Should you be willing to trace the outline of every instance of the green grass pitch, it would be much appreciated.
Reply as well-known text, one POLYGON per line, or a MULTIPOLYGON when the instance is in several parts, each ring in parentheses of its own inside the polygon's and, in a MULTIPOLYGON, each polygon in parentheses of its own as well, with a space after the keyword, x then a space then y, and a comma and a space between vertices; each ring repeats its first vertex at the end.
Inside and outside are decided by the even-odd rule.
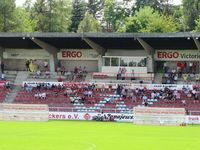
POLYGON ((184 127, 170 126, 142 126, 134 125, 131 123, 102 122, 68 121, 60 121, 38 122, 5 122, 1 121, 0 124, 0 150, 200 150, 200 126, 188 126, 184 127))

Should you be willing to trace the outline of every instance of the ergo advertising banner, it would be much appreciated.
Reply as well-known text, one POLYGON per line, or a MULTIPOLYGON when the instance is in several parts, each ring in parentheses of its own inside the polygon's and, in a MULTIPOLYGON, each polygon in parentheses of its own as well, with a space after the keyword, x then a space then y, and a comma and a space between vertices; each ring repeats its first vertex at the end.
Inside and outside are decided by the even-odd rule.
POLYGON ((156 50, 155 53, 155 57, 154 55, 155 60, 164 61, 199 61, 200 59, 200 51, 196 50, 156 50))
POLYGON ((99 55, 95 50, 91 49, 78 49, 80 50, 76 49, 62 49, 58 54, 58 59, 63 60, 97 60, 99 56, 99 55))

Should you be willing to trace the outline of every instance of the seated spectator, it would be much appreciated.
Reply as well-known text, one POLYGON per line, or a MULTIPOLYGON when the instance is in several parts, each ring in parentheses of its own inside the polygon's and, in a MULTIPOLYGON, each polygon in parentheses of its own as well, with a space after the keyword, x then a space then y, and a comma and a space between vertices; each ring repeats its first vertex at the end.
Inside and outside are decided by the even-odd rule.
POLYGON ((84 66, 82 73, 83 71, 83 73, 87 73, 86 66, 84 66))
POLYGON ((136 102, 136 96, 133 94, 131 97, 131 102, 136 102))
POLYGON ((60 70, 61 71, 61 75, 64 75, 65 71, 65 69, 64 65, 63 65, 60 70))
POLYGON ((85 103, 86 99, 83 95, 80 100, 81 103, 85 103))
POLYGON ((151 94, 151 99, 156 99, 156 92, 154 90, 151 94))
POLYGON ((47 71, 45 71, 45 76, 46 78, 50 78, 50 73, 47 69, 47 71))
POLYGON ((88 97, 88 91, 86 89, 83 94, 84 94, 85 97, 88 97))
POLYGON ((142 98, 143 103, 147 102, 147 96, 145 95, 143 95, 142 98))
POLYGON ((71 71, 67 71, 63 74, 65 75, 67 80, 72 80, 72 75, 71 71))
POLYGON ((32 92, 33 87, 28 85, 27 87, 26 85, 26 91, 28 92, 32 92))
POLYGON ((181 101, 183 106, 185 107, 186 105, 186 100, 183 100, 181 101))
POLYGON ((196 82, 199 82, 200 81, 200 77, 199 74, 196 74, 195 79, 196 82))
POLYGON ((184 75, 183 76, 183 81, 187 83, 188 81, 188 75, 186 74, 184 75))
POLYGON ((178 101, 181 97, 181 96, 180 92, 177 92, 176 99, 178 99, 178 101))
POLYGON ((38 70, 36 72, 36 78, 39 78, 41 76, 41 72, 42 71, 38 70))
POLYGON ((78 68, 76 66, 74 69, 74 74, 77 74, 78 72, 78 68))
POLYGON ((199 97, 197 93, 194 98, 194 103, 199 103, 199 97))
POLYGON ((71 103, 74 104, 75 102, 75 98, 74 97, 70 97, 71 103))
POLYGON ((1 80, 4 81, 5 81, 5 74, 3 72, 1 75, 1 80))
POLYGON ((195 97, 196 93, 196 89, 194 88, 192 91, 192 97, 195 97))
POLYGON ((6 82, 4 86, 7 90, 8 89, 12 87, 11 86, 9 82, 6 82))
POLYGON ((73 92, 71 88, 68 88, 64 91, 64 95, 67 96, 71 96, 71 95, 73 92))
POLYGON ((61 76, 60 75, 57 79, 58 82, 62 82, 63 80, 61 76))
POLYGON ((36 98, 42 99, 46 99, 46 93, 37 93, 33 96, 36 98))
POLYGON ((93 92, 90 90, 88 92, 88 97, 92 97, 93 92))

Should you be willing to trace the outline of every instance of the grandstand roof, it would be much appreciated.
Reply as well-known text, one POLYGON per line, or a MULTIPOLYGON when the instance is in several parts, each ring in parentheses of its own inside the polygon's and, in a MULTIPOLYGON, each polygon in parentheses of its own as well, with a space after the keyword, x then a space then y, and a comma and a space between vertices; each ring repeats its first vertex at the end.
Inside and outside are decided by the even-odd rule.
POLYGON ((139 49, 143 50, 143 48, 139 42, 138 42, 137 38, 141 38, 152 47, 155 49, 173 49, 184 50, 197 49, 194 39, 200 41, 200 33, 182 32, 178 33, 0 33, 0 46, 5 48, 30 49, 34 49, 41 48, 30 39, 36 38, 45 42, 60 49, 87 49, 92 48, 82 39, 88 38, 102 47, 106 49, 126 49, 139 50, 139 49))

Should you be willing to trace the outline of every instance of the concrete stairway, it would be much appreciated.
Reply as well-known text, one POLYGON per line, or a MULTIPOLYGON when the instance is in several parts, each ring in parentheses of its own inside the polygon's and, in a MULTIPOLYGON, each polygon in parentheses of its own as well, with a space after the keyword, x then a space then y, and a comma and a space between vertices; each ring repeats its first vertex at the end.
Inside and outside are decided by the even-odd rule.
POLYGON ((12 89, 6 97, 4 103, 12 103, 14 100, 17 94, 17 93, 21 88, 21 86, 17 85, 15 87, 14 85, 12 89))
POLYGON ((85 82, 90 82, 92 78, 92 73, 88 73, 85 79, 85 82))
POLYGON ((9 81, 10 81, 11 84, 14 84, 17 74, 17 72, 15 71, 5 71, 5 79, 9 81))
POLYGON ((29 75, 29 73, 24 71, 19 71, 21 72, 18 72, 15 80, 14 85, 22 85, 23 81, 26 81, 29 75))
POLYGON ((17 75, 15 79, 14 84, 11 88, 11 90, 8 95, 7 95, 5 100, 4 103, 12 103, 14 100, 17 94, 17 93, 21 88, 23 81, 26 81, 28 76, 28 72, 19 71, 21 72, 17 72, 17 75))
POLYGON ((162 84, 162 79, 163 73, 155 73, 155 77, 154 82, 156 84, 162 84))

